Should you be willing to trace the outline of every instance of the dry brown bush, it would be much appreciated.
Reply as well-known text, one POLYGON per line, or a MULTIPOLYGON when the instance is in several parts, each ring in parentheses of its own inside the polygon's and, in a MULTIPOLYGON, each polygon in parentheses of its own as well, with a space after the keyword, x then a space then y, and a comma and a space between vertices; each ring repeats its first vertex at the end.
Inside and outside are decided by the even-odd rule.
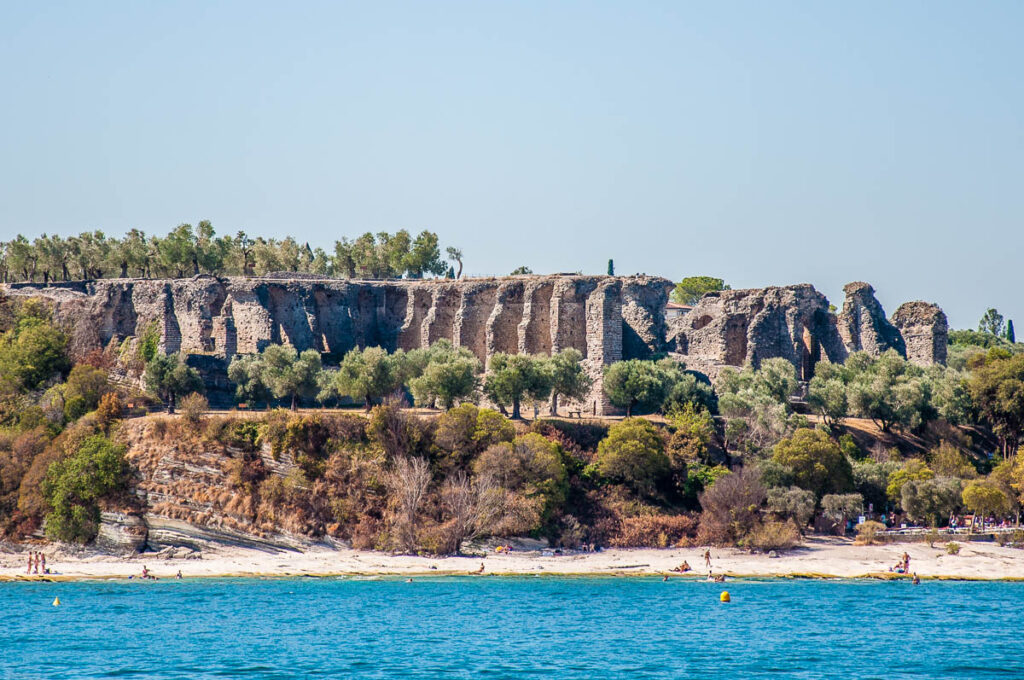
POLYGON ((738 545, 760 522, 760 509, 766 498, 766 492, 760 481, 759 472, 751 468, 744 468, 720 478, 699 497, 702 510, 697 540, 701 544, 724 545, 738 545))
POLYGON ((870 520, 860 524, 856 527, 857 537, 854 542, 859 545, 872 545, 883 542, 880 535, 885 529, 885 525, 879 522, 870 520))
POLYGON ((209 409, 209 403, 206 397, 198 393, 192 393, 181 398, 178 405, 178 410, 181 415, 182 420, 191 428, 193 432, 197 431, 202 417, 209 409))
POLYGON ((679 547, 689 545, 696 534, 698 523, 694 517, 686 515, 644 515, 622 519, 616 532, 610 539, 609 544, 614 547, 632 548, 647 547, 663 548, 672 546, 679 547))
POLYGON ((743 542, 746 547, 754 548, 766 552, 773 550, 781 550, 793 548, 800 543, 800 533, 791 522, 766 522, 756 527, 748 533, 743 542))

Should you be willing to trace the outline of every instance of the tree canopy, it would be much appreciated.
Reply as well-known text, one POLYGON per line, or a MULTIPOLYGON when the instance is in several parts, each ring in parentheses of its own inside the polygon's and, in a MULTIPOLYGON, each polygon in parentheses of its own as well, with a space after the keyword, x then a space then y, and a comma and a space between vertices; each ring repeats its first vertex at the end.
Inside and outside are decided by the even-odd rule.
POLYGON ((706 293, 727 290, 731 289, 722 279, 708 276, 694 276, 684 278, 676 285, 671 294, 671 300, 679 304, 688 305, 695 305, 706 293))
MULTIPOLYGON (((282 239, 251 237, 241 230, 234 235, 217 236, 211 222, 204 220, 195 225, 182 223, 162 236, 150 235, 134 228, 122 237, 111 237, 98 230, 67 237, 45 234, 31 241, 20 235, 9 241, 0 243, 0 281, 60 281, 122 277, 183 277, 201 274, 253 276, 277 272, 295 272, 352 278, 421 278, 427 275, 443 276, 449 267, 442 258, 438 234, 425 230, 413 237, 408 231, 366 233, 352 240, 344 238, 336 242, 332 254, 289 236, 282 239)), ((449 246, 448 254, 456 253, 461 276, 462 252, 449 246)))

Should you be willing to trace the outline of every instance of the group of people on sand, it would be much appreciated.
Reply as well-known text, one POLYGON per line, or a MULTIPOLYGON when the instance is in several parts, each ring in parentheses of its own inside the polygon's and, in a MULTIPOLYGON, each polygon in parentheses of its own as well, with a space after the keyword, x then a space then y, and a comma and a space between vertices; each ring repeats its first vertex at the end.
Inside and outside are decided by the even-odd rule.
POLYGON ((905 551, 897 563, 888 570, 895 573, 906 574, 910 573, 909 566, 911 557, 905 551))
MULTIPOLYGON (((141 574, 138 578, 145 580, 159 580, 159 577, 152 574, 146 565, 144 565, 141 574)), ((183 577, 181 570, 179 569, 174 577, 177 579, 182 579, 183 577)), ((133 575, 129 576, 129 580, 137 578, 133 575)))
MULTIPOLYGON (((708 570, 707 580, 717 582, 724 582, 726 578, 724 574, 713 575, 711 564, 711 554, 710 549, 706 549, 703 554, 705 565, 708 570)), ((669 570, 670 572, 682 574, 692 572, 693 569, 686 559, 679 565, 669 570)), ((667 574, 663 580, 668 580, 667 574)))
MULTIPOLYGON (((911 559, 908 553, 904 552, 899 558, 897 564, 890 568, 889 571, 900 574, 911 574, 910 569, 910 563, 911 559)), ((920 580, 916 572, 911 575, 913 576, 912 581, 913 585, 920 585, 920 580)))
POLYGON ((48 574, 49 570, 46 566, 46 557, 42 552, 30 551, 28 559, 27 574, 48 574))

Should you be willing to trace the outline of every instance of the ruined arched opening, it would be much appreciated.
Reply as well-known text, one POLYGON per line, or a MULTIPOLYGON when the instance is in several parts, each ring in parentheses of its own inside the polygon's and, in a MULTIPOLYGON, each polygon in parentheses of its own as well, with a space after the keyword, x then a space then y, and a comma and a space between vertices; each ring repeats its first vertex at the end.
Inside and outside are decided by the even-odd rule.
POLYGON ((809 381, 813 377, 816 364, 821 360, 821 346, 819 340, 809 327, 805 325, 801 336, 800 347, 800 379, 804 381, 809 381))
POLYGON ((693 330, 699 330, 705 327, 713 321, 711 316, 706 314, 701 316, 695 320, 692 326, 693 330))
POLYGON ((745 364, 747 357, 747 335, 748 325, 746 317, 734 317, 726 323, 724 338, 725 342, 724 363, 733 366, 741 366, 745 364))

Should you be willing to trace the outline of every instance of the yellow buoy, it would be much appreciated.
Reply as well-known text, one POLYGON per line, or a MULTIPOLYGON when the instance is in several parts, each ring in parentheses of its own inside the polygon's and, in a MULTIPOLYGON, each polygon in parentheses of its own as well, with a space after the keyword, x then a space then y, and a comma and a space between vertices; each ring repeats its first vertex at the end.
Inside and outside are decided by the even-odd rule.
POLYGON ((52 605, 56 607, 61 605, 61 603, 59 599, 59 597, 55 597, 54 601, 53 601, 52 605))
POLYGON ((720 596, 720 601, 724 603, 730 602, 731 600, 730 595, 728 591, 722 591, 722 592, 720 596))

